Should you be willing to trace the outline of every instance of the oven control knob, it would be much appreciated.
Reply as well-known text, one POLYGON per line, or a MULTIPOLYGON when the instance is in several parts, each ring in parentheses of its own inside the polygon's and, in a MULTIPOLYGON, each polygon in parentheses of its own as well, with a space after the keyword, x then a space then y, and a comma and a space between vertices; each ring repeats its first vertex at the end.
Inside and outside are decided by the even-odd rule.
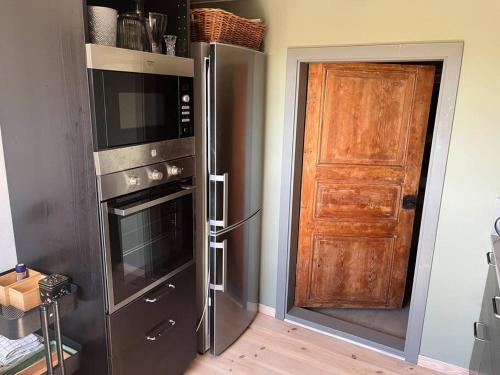
POLYGON ((190 95, 186 95, 188 94, 182 96, 182 102, 187 103, 191 102, 190 101, 190 95))
POLYGON ((163 179, 163 174, 162 172, 157 170, 153 170, 150 175, 150 179, 155 181, 159 181, 163 179))
POLYGON ((128 176, 128 184, 131 186, 136 186, 140 185, 140 178, 136 176, 128 176))
POLYGON ((167 172, 169 176, 178 176, 182 174, 183 170, 184 169, 176 166, 168 166, 167 168, 167 172))

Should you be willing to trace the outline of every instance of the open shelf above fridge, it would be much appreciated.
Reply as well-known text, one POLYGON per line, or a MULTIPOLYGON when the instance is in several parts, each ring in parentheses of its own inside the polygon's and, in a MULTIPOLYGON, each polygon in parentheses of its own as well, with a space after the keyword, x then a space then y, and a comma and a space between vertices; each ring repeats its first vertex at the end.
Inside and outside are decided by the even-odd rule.
MULTIPOLYGON (((190 4, 189 0, 143 0, 144 13, 154 12, 166 14, 168 18, 166 30, 166 34, 177 36, 176 51, 176 56, 186 57, 190 57, 190 4)), ((133 11, 134 4, 134 0, 86 0, 86 6, 99 6, 111 8, 117 10, 118 14, 125 12, 133 11)), ((86 19, 86 43, 90 43, 88 21, 86 19)))

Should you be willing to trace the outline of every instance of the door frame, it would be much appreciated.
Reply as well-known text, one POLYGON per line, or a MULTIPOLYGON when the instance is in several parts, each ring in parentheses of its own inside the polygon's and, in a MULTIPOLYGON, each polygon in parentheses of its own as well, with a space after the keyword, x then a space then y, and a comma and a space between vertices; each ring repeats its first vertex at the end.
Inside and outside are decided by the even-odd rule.
POLYGON ((280 207, 280 214, 278 248, 278 266, 276 300, 276 318, 293 322, 401 357, 412 363, 417 363, 419 354, 439 215, 461 67, 464 44, 460 41, 447 42, 363 45, 299 48, 288 48, 286 81, 280 207), (395 340, 389 336, 348 323, 302 308, 293 306, 295 278, 295 268, 297 253, 302 161, 306 105, 308 64, 315 62, 421 62, 424 61, 442 61, 443 69, 436 116, 423 211, 421 221, 406 340, 395 340))

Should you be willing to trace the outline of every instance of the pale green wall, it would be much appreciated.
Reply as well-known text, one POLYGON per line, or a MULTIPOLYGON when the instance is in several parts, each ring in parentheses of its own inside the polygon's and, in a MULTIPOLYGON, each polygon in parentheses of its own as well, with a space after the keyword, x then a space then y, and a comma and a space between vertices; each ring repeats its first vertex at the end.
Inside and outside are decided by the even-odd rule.
POLYGON ((421 354, 467 368, 473 343, 471 328, 478 315, 486 272, 485 253, 489 247, 488 236, 494 214, 493 203, 500 190, 500 3, 496 0, 469 1, 463 0, 286 0, 241 0, 235 7, 252 17, 263 17, 269 26, 266 42, 268 67, 263 232, 261 294, 262 303, 274 306, 276 293, 277 255, 280 187, 286 56, 288 46, 324 46, 348 44, 461 40, 465 42, 464 57, 436 245, 425 322, 421 354))

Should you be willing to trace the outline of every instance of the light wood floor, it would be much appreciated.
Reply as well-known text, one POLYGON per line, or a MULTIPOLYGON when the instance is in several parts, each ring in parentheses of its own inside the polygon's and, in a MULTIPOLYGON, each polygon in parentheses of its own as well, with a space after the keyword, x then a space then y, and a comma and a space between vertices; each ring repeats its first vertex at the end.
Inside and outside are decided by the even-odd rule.
POLYGON ((214 358, 208 354, 198 357, 186 373, 188 375, 229 374, 249 374, 253 375, 268 374, 287 374, 313 375, 332 374, 336 375, 351 374, 359 375, 363 374, 390 375, 394 374, 437 375, 437 372, 408 364, 403 361, 324 335, 273 318, 265 315, 259 314, 254 322, 241 338, 219 357, 214 358))

